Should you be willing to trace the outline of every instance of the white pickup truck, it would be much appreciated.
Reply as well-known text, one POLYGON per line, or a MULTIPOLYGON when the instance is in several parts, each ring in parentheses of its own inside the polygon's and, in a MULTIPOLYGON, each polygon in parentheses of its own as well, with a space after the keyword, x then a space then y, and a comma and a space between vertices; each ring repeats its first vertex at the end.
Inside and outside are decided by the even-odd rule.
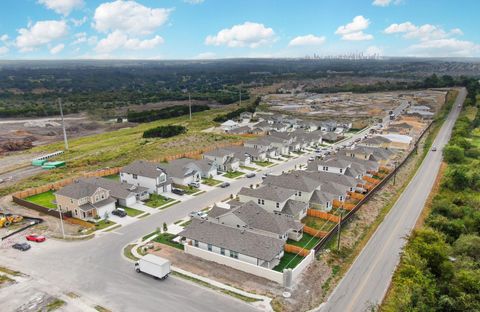
POLYGON ((170 261, 166 259, 156 256, 152 254, 148 254, 139 259, 135 264, 135 268, 136 272, 141 273, 141 272, 146 273, 155 277, 156 278, 163 280, 167 278, 170 272, 170 261))

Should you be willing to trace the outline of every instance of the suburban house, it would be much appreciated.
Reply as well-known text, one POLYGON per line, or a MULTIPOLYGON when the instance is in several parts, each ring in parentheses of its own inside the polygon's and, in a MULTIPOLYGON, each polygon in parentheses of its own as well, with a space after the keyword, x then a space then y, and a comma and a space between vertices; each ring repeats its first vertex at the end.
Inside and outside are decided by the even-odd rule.
POLYGON ((238 228, 244 228, 260 234, 282 239, 283 240, 292 239, 297 241, 301 239, 302 236, 303 224, 290 216, 281 214, 275 214, 267 211, 252 201, 244 203, 233 201, 235 205, 230 205, 229 209, 214 206, 208 215, 208 220, 214 222, 238 228))
POLYGON ((171 191, 172 180, 168 176, 167 172, 162 168, 163 164, 156 163, 140 160, 138 160, 122 168, 120 172, 120 181, 130 184, 147 188, 149 193, 162 194, 171 191))
POLYGON ((323 141, 325 141, 329 143, 334 143, 341 139, 342 137, 342 136, 336 133, 328 132, 324 132, 323 131, 322 136, 323 141))
POLYGON ((241 146, 236 146, 232 147, 228 147, 224 149, 233 152, 234 158, 238 159, 240 163, 240 165, 245 166, 246 166, 250 165, 252 158, 245 150, 245 148, 241 146))
POLYGON ((250 120, 254 117, 254 113, 250 112, 244 112, 240 113, 240 114, 239 118, 241 122, 246 123, 250 122, 250 120))
POLYGON ((227 149, 219 148, 203 154, 203 158, 215 162, 217 166, 217 170, 222 172, 235 171, 239 169, 240 164, 240 160, 234 156, 235 153, 227 149))
POLYGON ((362 146, 378 148, 388 148, 391 142, 392 141, 387 138, 382 136, 373 136, 362 141, 357 144, 358 146, 362 146))
POLYGON ((240 164, 244 166, 247 165, 245 161, 249 163, 252 161, 265 161, 267 157, 265 152, 261 150, 247 147, 243 146, 235 146, 231 147, 227 147, 224 149, 234 152, 234 156, 240 160, 240 164), (243 159, 239 156, 243 155, 241 154, 249 156, 250 161, 247 161, 247 159, 241 160, 243 159))
POLYGON ((100 177, 93 177, 89 178, 85 178, 80 180, 82 181, 110 191, 110 196, 115 199, 117 204, 121 206, 129 207, 137 202, 137 200, 147 200, 150 195, 147 188, 109 179, 100 177))
POLYGON ((276 149, 272 147, 271 142, 267 140, 266 139, 265 137, 261 137, 253 140, 249 140, 244 143, 244 146, 248 148, 256 149, 266 154, 266 158, 271 158, 275 157, 277 153, 276 149))
POLYGON ((312 195, 315 190, 319 190, 322 183, 307 176, 301 174, 296 171, 292 173, 283 174, 278 176, 270 175, 265 178, 264 183, 295 191, 295 199, 302 202, 308 203, 312 195))
POLYGON ((228 120, 224 122, 219 126, 221 127, 223 131, 227 132, 227 133, 232 130, 239 127, 239 124, 236 122, 232 120, 228 120))
POLYGON ((236 135, 247 134, 252 133, 252 129, 248 126, 242 126, 237 128, 229 130, 228 133, 231 134, 238 134, 236 135))
POLYGON ((391 160, 395 158, 395 154, 391 150, 384 148, 373 148, 361 146, 352 149, 347 149, 339 151, 338 155, 344 155, 361 159, 376 161, 381 165, 387 166, 386 165, 390 164, 391 160))
POLYGON ((78 180, 62 188, 55 192, 56 203, 58 208, 62 211, 70 211, 74 217, 84 220, 92 220, 102 218, 106 215, 108 215, 116 208, 115 204, 116 200, 110 196, 110 192, 109 190, 81 180, 78 180))
POLYGON ((381 136, 387 139, 391 142, 389 146, 390 148, 395 149, 404 150, 408 150, 410 147, 413 140, 412 136, 407 135, 395 134, 385 134, 381 136))
POLYGON ((179 185, 187 185, 194 182, 200 182, 201 178, 201 171, 199 167, 195 164, 194 160, 186 158, 182 158, 171 161, 167 164, 162 164, 161 167, 167 174, 174 184, 179 185))
POLYGON ((284 249, 285 241, 282 239, 260 234, 256 232, 243 228, 234 227, 207 220, 202 220, 193 218, 191 223, 181 232, 178 235, 184 238, 185 252, 202 258, 222 264, 229 265, 238 269, 242 270, 237 261, 231 261, 229 258, 257 266, 272 269, 279 263, 284 254, 284 249))
POLYGON ((289 153, 289 144, 290 140, 272 136, 267 136, 263 139, 270 143, 270 146, 275 149, 276 149, 277 153, 277 155, 285 155, 289 153))
POLYGON ((192 164, 193 168, 196 168, 197 171, 200 172, 202 178, 212 178, 218 175, 217 165, 215 161, 210 160, 206 159, 201 159, 199 160, 193 160, 191 164, 192 164))
POLYGON ((295 190, 280 187, 269 184, 265 184, 257 188, 243 188, 239 191, 238 196, 240 202, 246 202, 253 201, 269 212, 274 213, 280 213, 292 216, 296 219, 299 220, 306 216, 306 213, 308 208, 308 204, 295 199, 295 190))
POLYGON ((345 175, 326 172, 312 171, 299 171, 299 175, 300 174, 310 177, 310 178, 321 182, 320 190, 328 193, 336 195, 340 201, 344 201, 348 192, 355 192, 364 193, 365 191, 364 187, 365 181, 361 179, 357 179, 350 176, 345 175))

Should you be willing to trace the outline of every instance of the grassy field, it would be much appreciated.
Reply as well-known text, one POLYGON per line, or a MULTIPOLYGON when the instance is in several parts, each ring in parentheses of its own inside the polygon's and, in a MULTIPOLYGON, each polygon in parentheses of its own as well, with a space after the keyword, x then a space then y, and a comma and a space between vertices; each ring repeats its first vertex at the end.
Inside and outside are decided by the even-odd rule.
POLYGON ((305 257, 299 256, 294 255, 296 254, 291 253, 287 253, 285 252, 279 264, 272 269, 279 272, 283 272, 284 269, 292 268, 292 269, 296 267, 304 258, 305 257))
POLYGON ((52 190, 46 192, 35 195, 30 196, 26 198, 25 199, 25 200, 50 209, 57 209, 57 207, 53 202, 55 199, 54 191, 52 190))
POLYGON ((303 236, 301 240, 299 241, 295 241, 290 239, 286 242, 289 244, 308 249, 313 249, 313 248, 320 240, 320 238, 317 238, 310 235, 306 233, 303 233, 303 236))
POLYGON ((162 206, 173 201, 173 199, 165 197, 161 195, 155 194, 151 194, 149 199, 146 202, 145 200, 145 205, 150 207, 155 208, 162 206))
MULTIPOLYGON (((168 156, 206 149, 217 143, 233 142, 246 139, 238 136, 208 133, 200 131, 216 125, 213 119, 216 115, 223 114, 236 107, 231 105, 193 114, 192 121, 186 116, 142 124, 132 127, 94 135, 69 139, 69 150, 54 159, 67 161, 68 166, 47 172, 43 172, 11 186, 0 189, 0 195, 6 195, 12 192, 53 182, 72 176, 77 176, 83 172, 88 172, 107 167, 114 167, 126 165, 137 159, 160 160, 168 156), (186 126, 188 130, 186 134, 164 139, 142 139, 143 131, 154 127, 168 125, 175 124, 186 126)), ((27 154, 34 153, 47 153, 65 149, 62 142, 36 147, 23 153, 27 154)))
POLYGON ((161 243, 176 248, 183 250, 184 248, 184 246, 183 245, 172 241, 176 236, 176 235, 168 233, 161 233, 153 240, 156 242, 161 243))
POLYGON ((304 224, 315 229, 328 232, 329 231, 334 227, 335 227, 336 223, 334 222, 328 221, 323 219, 310 216, 306 216, 302 221, 304 224))
POLYGON ((221 183, 222 181, 217 180, 212 178, 204 178, 203 180, 202 178, 202 183, 209 186, 215 186, 221 183))
POLYGON ((228 172, 223 175, 225 177, 233 179, 241 176, 245 174, 244 172, 236 171, 230 171, 232 172, 228 172))

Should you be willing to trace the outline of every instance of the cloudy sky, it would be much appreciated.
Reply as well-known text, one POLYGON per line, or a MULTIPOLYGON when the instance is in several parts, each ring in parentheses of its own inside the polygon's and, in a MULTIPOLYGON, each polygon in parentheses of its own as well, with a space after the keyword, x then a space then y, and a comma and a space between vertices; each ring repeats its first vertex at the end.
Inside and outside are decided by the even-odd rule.
POLYGON ((83 59, 87 58, 194 59, 244 57, 300 57, 315 53, 321 55, 335 55, 353 52, 389 56, 480 56, 480 23, 478 19, 480 1, 475 0, 236 0, 118 0, 109 2, 98 0, 0 0, 0 59, 83 59))

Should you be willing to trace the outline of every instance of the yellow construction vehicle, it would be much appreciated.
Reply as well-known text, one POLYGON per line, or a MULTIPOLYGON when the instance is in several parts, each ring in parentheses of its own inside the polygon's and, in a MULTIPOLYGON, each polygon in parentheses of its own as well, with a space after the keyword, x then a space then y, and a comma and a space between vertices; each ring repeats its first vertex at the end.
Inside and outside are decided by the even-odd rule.
POLYGON ((13 223, 17 223, 22 221, 23 219, 23 217, 19 215, 7 214, 0 214, 0 228, 3 227, 7 227, 11 225, 13 223))

